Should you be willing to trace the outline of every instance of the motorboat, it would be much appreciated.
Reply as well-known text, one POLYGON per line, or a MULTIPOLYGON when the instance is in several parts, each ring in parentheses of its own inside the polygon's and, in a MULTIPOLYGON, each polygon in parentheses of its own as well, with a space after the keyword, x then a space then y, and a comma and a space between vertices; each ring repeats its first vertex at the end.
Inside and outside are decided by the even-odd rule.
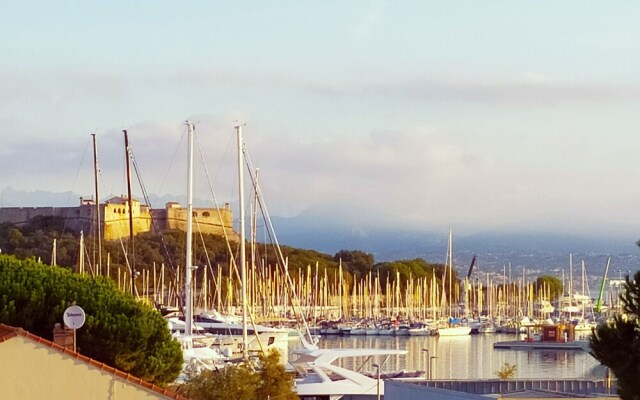
POLYGON ((450 326, 442 327, 438 328, 438 335, 442 337, 447 336, 464 336, 469 335, 471 331, 471 327, 464 325, 452 325, 450 326))
POLYGON ((405 324, 400 324, 399 326, 395 326, 394 329, 394 335, 397 336, 409 336, 410 334, 409 329, 410 331, 410 326, 405 324))
POLYGON ((352 336, 359 335, 366 335, 366 328, 362 326, 359 325, 352 328, 350 333, 352 336))
MULTIPOLYGON (((243 327, 241 322, 233 322, 233 316, 226 318, 216 313, 201 313, 193 317, 192 332, 200 337, 202 342, 213 348, 224 349, 231 349, 232 353, 237 353, 242 351, 242 331, 243 327)), ((247 328, 248 336, 247 346, 249 351, 259 351, 265 348, 270 348, 274 347, 279 349, 287 345, 290 333, 289 328, 274 328, 256 324, 252 324, 247 328)), ((183 317, 172 316, 167 319, 171 333, 175 337, 184 334, 186 324, 183 317)))
POLYGON ((432 331, 432 330, 429 326, 425 325, 423 326, 413 327, 408 330, 410 336, 430 336, 432 331))
MULTIPOLYGON (((207 332, 216 335, 234 335, 241 336, 243 327, 242 322, 226 318, 217 313, 203 313, 194 316, 194 321, 196 325, 202 328, 207 332)), ((261 335, 266 334, 272 337, 276 341, 284 341, 288 340, 290 329, 286 328, 280 328, 272 327, 256 324, 248 324, 247 329, 248 335, 253 335, 257 334, 261 335)))
POLYGON ((180 374, 176 382, 182 383, 187 381, 194 376, 198 375, 202 372, 208 370, 214 370, 224 368, 225 364, 231 359, 231 353, 210 347, 204 342, 199 340, 199 336, 190 336, 180 335, 175 337, 181 345, 183 356, 183 366, 180 374))
POLYGON ((471 327, 467 324, 455 318, 451 318, 445 323, 441 323, 438 327, 437 331, 439 336, 462 336, 469 335, 471 331, 471 327))
POLYGON ((395 331, 395 326, 389 325, 388 324, 380 327, 378 331, 378 335, 385 336, 390 336, 394 335, 395 331))
POLYGON ((367 336, 376 335, 380 335, 380 327, 374 324, 373 326, 370 326, 365 329, 365 332, 367 336))
POLYGON ((295 389, 302 400, 319 398, 337 400, 347 395, 351 399, 356 399, 360 396, 371 398, 371 396, 384 395, 384 378, 380 373, 380 369, 392 355, 407 355, 407 350, 339 348, 341 349, 330 349, 298 350, 294 352, 295 359, 290 362, 299 377, 295 381, 295 389), (373 357, 384 358, 374 373, 368 375, 361 372, 363 368, 373 357), (346 358, 354 360, 355 371, 336 365, 338 361, 346 358), (356 361, 360 364, 357 368, 356 361))

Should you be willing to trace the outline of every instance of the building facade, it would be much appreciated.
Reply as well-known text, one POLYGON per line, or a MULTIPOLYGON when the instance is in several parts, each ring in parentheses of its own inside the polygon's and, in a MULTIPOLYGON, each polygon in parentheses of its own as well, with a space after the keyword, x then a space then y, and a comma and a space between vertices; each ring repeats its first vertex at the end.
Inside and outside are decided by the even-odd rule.
POLYGON ((0 399, 40 399, 57 400, 82 399, 165 400, 169 399, 180 400, 188 400, 182 396, 121 371, 18 328, 0 324, 0 399))

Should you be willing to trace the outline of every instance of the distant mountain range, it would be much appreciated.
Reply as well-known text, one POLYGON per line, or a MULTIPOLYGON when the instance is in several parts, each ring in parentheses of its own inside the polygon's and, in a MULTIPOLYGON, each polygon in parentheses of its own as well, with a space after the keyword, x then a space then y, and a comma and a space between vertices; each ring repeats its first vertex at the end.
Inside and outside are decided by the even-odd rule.
MULTIPOLYGON (((576 270, 583 259, 590 269, 604 270, 608 256, 612 257, 611 268, 636 271, 640 266, 640 249, 634 242, 635 238, 623 239, 602 238, 552 233, 526 232, 507 232, 487 231, 465 236, 453 236, 453 244, 454 264, 460 267, 469 265, 473 256, 477 254, 479 267, 486 270, 497 271, 510 263, 513 269, 523 267, 546 270, 560 269, 569 265, 569 254, 573 256, 573 262, 576 270)), ((362 250, 374 255, 375 261, 388 261, 404 259, 422 258, 431 262, 444 263, 448 245, 448 232, 426 232, 388 229, 384 230, 367 230, 342 223, 332 227, 325 224, 315 224, 310 220, 294 218, 272 218, 280 242, 294 247, 311 249, 330 254, 334 254, 341 250, 362 250)))
POLYGON ((62 192, 52 192, 36 190, 34 191, 19 191, 8 187, 0 189, 0 207, 56 207, 75 206, 79 205, 79 201, 80 195, 70 191, 62 192))
MULTIPOLYGON (((611 273, 622 274, 640 269, 640 249, 634 242, 639 238, 604 238, 544 232, 504 232, 489 230, 469 235, 457 235, 454 230, 453 244, 454 264, 460 269, 467 269, 474 254, 478 256, 478 269, 496 272, 501 271, 509 265, 515 270, 527 269, 543 271, 559 271, 568 268, 571 253, 576 270, 583 260, 590 273, 602 274, 608 258, 611 255, 611 273)), ((436 263, 444 263, 447 250, 448 232, 437 232, 410 230, 395 228, 372 228, 350 221, 348 217, 315 213, 304 213, 293 218, 271 217, 279 243, 288 246, 314 250, 332 255, 341 250, 360 250, 373 254, 376 262, 420 258, 436 263)), ((55 193, 39 191, 27 192, 4 188, 0 197, 0 207, 69 206, 78 205, 80 196, 71 192, 55 193)), ((167 201, 185 202, 184 198, 172 196, 152 196, 151 203, 154 208, 162 208, 167 201)), ((210 202, 195 200, 197 206, 212 206, 210 202)))
MULTIPOLYGON (((22 191, 16 190, 10 188, 5 188, 0 191, 0 207, 74 207, 80 204, 79 200, 82 195, 69 191, 64 192, 32 191, 22 191)), ((168 195, 160 196, 151 194, 149 199, 153 208, 164 208, 166 203, 172 201, 176 201, 186 205, 186 196, 174 196, 168 195)), ((194 199, 194 204, 199 207, 213 207, 213 202, 199 199, 194 199)), ((102 199, 114 197, 120 195, 112 194, 101 195, 102 199)), ((93 198, 90 193, 84 198, 93 198)))

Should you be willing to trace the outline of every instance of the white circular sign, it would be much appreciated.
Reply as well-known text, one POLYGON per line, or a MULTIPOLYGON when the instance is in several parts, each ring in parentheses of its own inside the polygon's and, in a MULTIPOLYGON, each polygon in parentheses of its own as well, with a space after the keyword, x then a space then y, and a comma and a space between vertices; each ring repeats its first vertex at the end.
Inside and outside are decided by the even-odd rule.
POLYGON ((78 329, 84 325, 85 319, 85 313, 83 309, 78 306, 74 305, 69 307, 64 311, 63 320, 65 324, 69 328, 74 329, 78 329))

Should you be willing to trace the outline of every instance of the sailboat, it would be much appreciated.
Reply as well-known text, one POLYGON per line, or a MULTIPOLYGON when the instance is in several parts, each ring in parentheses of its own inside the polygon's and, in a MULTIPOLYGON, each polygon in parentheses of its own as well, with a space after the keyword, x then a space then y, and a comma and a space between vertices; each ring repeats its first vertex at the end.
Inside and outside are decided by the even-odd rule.
POLYGON ((591 300, 589 288, 586 273, 586 267, 583 259, 582 264, 582 272, 581 281, 582 285, 580 294, 574 294, 574 298, 582 309, 580 316, 571 322, 575 325, 574 330, 580 332, 590 332, 597 327, 597 323, 591 319, 593 316, 593 305, 591 300))
MULTIPOLYGON (((453 318, 452 311, 452 281, 453 277, 452 272, 452 232, 450 228, 449 233, 448 253, 447 255, 449 275, 449 291, 448 295, 449 311, 447 324, 438 328, 438 336, 460 336, 469 335, 471 331, 471 327, 465 324, 463 324, 457 319, 453 318)), ((447 263, 445 263, 445 278, 447 273, 447 263)), ((443 277, 443 286, 445 280, 443 277)))
POLYGON ((184 333, 175 337, 181 345, 183 353, 183 369, 178 381, 182 381, 192 374, 197 374, 204 370, 212 370, 224 362, 227 357, 218 350, 213 349, 198 341, 198 337, 194 336, 192 295, 191 291, 192 273, 193 268, 192 261, 193 204, 193 140, 194 126, 191 122, 186 121, 188 132, 188 149, 187 212, 186 242, 185 275, 184 333))
MULTIPOLYGON (((242 127, 236 125, 238 152, 240 233, 239 237, 240 253, 240 259, 238 264, 241 294, 242 316, 224 315, 216 310, 206 310, 196 315, 193 314, 194 307, 191 303, 193 295, 187 294, 189 301, 185 307, 184 322, 176 318, 172 319, 173 325, 172 329, 176 331, 185 332, 189 329, 187 324, 191 324, 191 335, 194 329, 207 336, 199 338, 204 342, 216 348, 220 348, 227 356, 240 350, 243 359, 247 359, 250 351, 261 351, 273 347, 281 349, 287 345, 289 334, 289 328, 272 327, 255 324, 248 314, 247 283, 245 236, 244 187, 244 169, 242 127)), ((189 248, 192 235, 192 201, 188 199, 187 222, 187 228, 191 233, 187 234, 189 248)), ((191 281, 190 272, 193 268, 188 263, 185 278, 185 292, 191 292, 191 281)), ((187 121, 190 130, 189 139, 191 140, 193 133, 193 125, 187 121)), ((192 171, 192 158, 190 154, 189 164, 192 171)), ((192 194, 192 182, 188 191, 192 194)), ((191 155, 192 147, 190 143, 189 147, 191 155)), ((187 255, 189 262, 191 261, 191 256, 187 255)))

